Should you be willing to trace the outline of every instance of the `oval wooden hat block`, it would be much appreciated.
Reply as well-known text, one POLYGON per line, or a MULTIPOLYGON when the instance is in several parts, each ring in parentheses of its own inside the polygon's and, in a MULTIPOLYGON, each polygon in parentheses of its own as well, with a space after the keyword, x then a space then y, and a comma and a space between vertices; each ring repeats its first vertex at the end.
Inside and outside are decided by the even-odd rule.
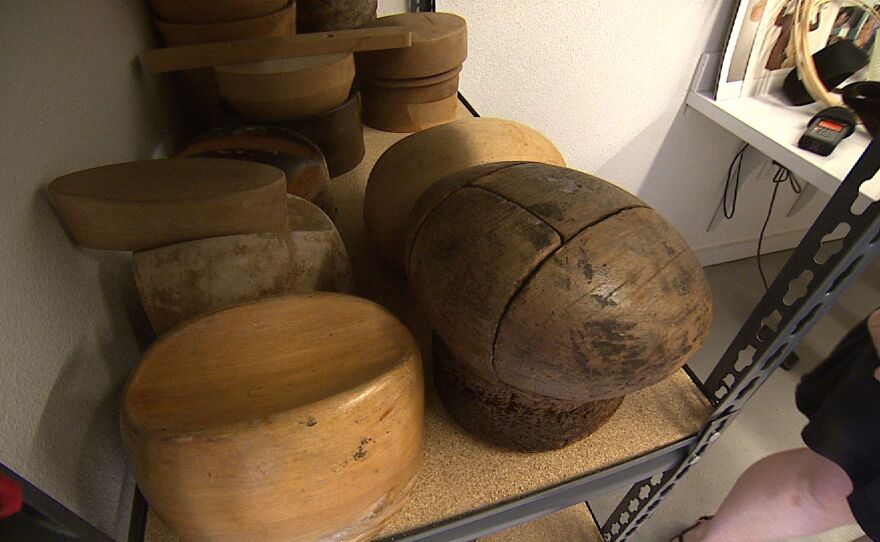
POLYGON ((288 195, 289 234, 258 234, 227 236, 180 243, 133 253, 134 277, 143 306, 157 335, 161 335, 178 323, 206 313, 237 304, 272 296, 320 291, 351 293, 353 284, 348 256, 342 240, 330 219, 316 206, 301 198, 288 195))
POLYGON ((341 105, 349 96, 355 74, 353 55, 349 54, 318 55, 278 59, 215 68, 219 91, 224 100, 245 117, 257 120, 280 120, 301 118, 331 110, 341 105))
POLYGON ((432 13, 410 13, 387 16, 368 22, 364 27, 402 26, 412 31, 412 45, 408 48, 361 52, 356 54, 358 73, 374 77, 401 79, 428 77, 450 71, 463 64, 467 56, 467 27, 464 19, 454 14, 430 12, 432 13))
POLYGON ((286 178, 282 170, 262 164, 233 160, 200 158, 183 160, 150 160, 110 165, 77 172, 55 179, 48 187, 49 195, 61 219, 77 244, 89 248, 116 250, 144 250, 178 242, 227 235, 287 231, 286 178))
POLYGON ((337 0, 330 2, 323 0, 297 0, 297 32, 302 33, 321 32, 359 28, 369 21, 376 18, 378 0, 337 0))
POLYGON ((335 214, 335 206, 328 188, 329 176, 328 166, 322 153, 316 145, 300 134, 284 128, 270 125, 255 125, 251 124, 222 127, 205 133, 195 139, 186 147, 177 153, 176 157, 203 157, 239 159, 268 164, 280 169, 286 173, 288 193, 309 200, 317 205, 331 216, 335 214))
MULTIPOLYGON (((548 434, 547 447, 553 447, 571 435, 566 431, 554 437, 548 430, 562 407, 575 411, 590 403, 613 400, 658 382, 678 370, 703 343, 713 318, 711 293, 701 266, 681 236, 644 202, 609 183, 583 173, 561 167, 534 163, 501 163, 473 167, 436 183, 422 195, 412 214, 407 239, 411 244, 407 274, 411 289, 430 322, 457 361, 447 371, 447 390, 457 394, 463 389, 486 389, 486 400, 511 389, 530 400, 545 398, 554 408, 543 411, 532 407, 533 414, 547 413, 548 419, 532 417, 534 438, 548 434)), ((492 411, 477 400, 470 415, 461 413, 465 405, 459 402, 457 418, 488 416, 492 411)), ((609 404, 595 403, 597 415, 608 414, 609 404)), ((483 426, 504 431, 503 419, 483 426)), ((529 429, 510 427, 519 436, 527 434, 529 429)))
POLYGON ((478 118, 455 121, 412 134, 389 148, 379 159, 370 174, 365 193, 364 218, 369 235, 386 261, 403 270, 403 241, 409 216, 418 197, 435 182, 453 173, 481 164, 512 160, 543 162, 564 166, 564 159, 553 143, 540 133, 524 125, 511 121, 489 118, 478 118))
POLYGON ((449 122, 454 121, 458 103, 457 93, 434 101, 414 103, 397 103, 383 102, 365 97, 363 105, 364 124, 386 132, 416 132, 449 122))
POLYGON ((132 374, 123 395, 121 422, 123 441, 139 485, 152 509, 182 541, 237 542, 245 540, 308 542, 319 540, 363 540, 378 530, 404 503, 416 472, 421 449, 424 406, 422 370, 418 345, 406 327, 381 307, 369 301, 339 294, 312 294, 271 299, 219 311, 172 330, 154 343, 132 374))
MULTIPOLYGON (((251 18, 212 22, 193 23, 173 22, 159 18, 155 19, 156 26, 165 44, 169 46, 180 46, 234 41, 253 38, 288 36, 296 33, 296 1, 284 2, 282 9, 251 18)), ((211 7, 208 11, 215 11, 217 2, 211 2, 211 7)), ((175 4, 187 4, 181 0, 175 4)), ((208 2, 199 2, 204 6, 208 2)), ((255 7, 258 3, 249 3, 255 7)))

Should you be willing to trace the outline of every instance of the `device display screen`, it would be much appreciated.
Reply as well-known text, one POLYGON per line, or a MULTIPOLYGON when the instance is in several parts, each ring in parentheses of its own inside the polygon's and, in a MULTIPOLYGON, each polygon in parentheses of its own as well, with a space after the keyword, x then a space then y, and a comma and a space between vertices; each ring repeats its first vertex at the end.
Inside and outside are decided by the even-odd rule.
POLYGON ((845 125, 826 119, 821 119, 818 124, 819 127, 824 128, 831 130, 835 132, 841 132, 845 129, 845 125))

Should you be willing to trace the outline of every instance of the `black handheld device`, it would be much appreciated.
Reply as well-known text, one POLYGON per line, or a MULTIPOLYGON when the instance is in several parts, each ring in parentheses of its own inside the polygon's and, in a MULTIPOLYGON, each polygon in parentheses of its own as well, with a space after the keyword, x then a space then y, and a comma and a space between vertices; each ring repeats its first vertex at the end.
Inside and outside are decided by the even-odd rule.
POLYGON ((856 124, 856 115, 851 111, 843 107, 830 107, 821 111, 810 120, 806 130, 798 142, 798 147, 822 156, 829 156, 839 143, 854 132, 856 124))

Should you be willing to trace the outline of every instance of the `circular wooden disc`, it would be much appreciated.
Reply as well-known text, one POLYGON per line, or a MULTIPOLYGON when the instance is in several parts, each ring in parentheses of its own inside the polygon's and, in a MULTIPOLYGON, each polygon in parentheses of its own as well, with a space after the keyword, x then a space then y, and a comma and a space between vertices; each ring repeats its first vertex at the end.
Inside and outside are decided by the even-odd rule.
POLYGON ((364 124, 380 130, 390 132, 415 132, 453 121, 455 117, 458 104, 458 96, 454 94, 443 99, 424 103, 388 103, 364 98, 363 110, 364 124))
POLYGON ((350 266, 345 248, 335 227, 326 214, 306 200, 288 195, 289 233, 252 234, 216 237, 174 244, 134 253, 132 261, 135 280, 143 306, 156 333, 160 335, 178 323, 206 313, 237 304, 277 295, 323 291, 348 292, 352 289, 350 266))
POLYGON ((623 397, 585 403, 568 403, 523 393, 497 380, 487 380, 456 359, 436 335, 433 340, 435 385, 445 406, 455 420, 464 428, 480 437, 504 447, 526 452, 538 452, 558 449, 588 436, 609 420, 623 401, 623 397))
POLYGON ((459 78, 456 74, 452 79, 432 85, 413 87, 393 88, 373 87, 365 84, 360 87, 367 101, 378 101, 388 103, 425 103, 444 99, 457 94, 459 83, 459 78))
POLYGON ((365 194, 364 217, 368 231, 386 261, 402 269, 403 241, 411 210, 422 193, 435 182, 458 171, 481 164, 511 160, 522 160, 564 165, 564 159, 553 143, 544 136, 531 128, 512 121, 488 118, 475 118, 455 121, 410 135, 389 148, 379 159, 370 174, 365 194))
POLYGON ((363 52, 355 54, 359 72, 376 77, 408 79, 407 78, 427 77, 450 71, 464 62, 467 56, 467 30, 465 20, 453 13, 409 13, 382 17, 363 25, 367 27, 401 26, 412 30, 412 46, 407 48, 363 52))
POLYGON ((77 244, 85 247, 114 250, 143 250, 182 241, 225 235, 287 231, 288 223, 285 202, 286 180, 283 171, 262 164, 233 160, 209 159, 171 159, 141 161, 104 166, 78 172, 58 178, 49 184, 49 194, 59 214, 77 244))
POLYGON ((139 485, 155 513, 183 540, 251 540, 304 542, 330 539, 342 532, 353 539, 366 539, 403 505, 417 469, 421 450, 424 401, 419 347, 407 328, 383 308, 367 300, 338 294, 310 294, 277 298, 233 307, 198 318, 163 335, 150 347, 131 376, 123 394, 121 418, 123 440, 139 485), (241 515, 242 503, 260 503, 241 515))
POLYGON ((305 117, 334 109, 343 103, 349 95, 355 74, 354 60, 352 54, 334 54, 269 60, 214 68, 220 94, 226 102, 244 116, 255 119, 289 119, 305 117))
POLYGON ((285 36, 295 34, 296 28, 296 1, 291 1, 284 8, 266 15, 248 19, 202 24, 177 23, 163 20, 158 18, 154 19, 160 35, 167 46, 177 46, 224 42, 255 38, 285 36))
POLYGON ((282 9, 287 5, 289 0, 149 0, 151 5, 159 19, 175 23, 216 23, 237 21, 265 16, 282 9))
POLYGON ((331 2, 324 0, 297 0, 297 31, 301 33, 320 32, 358 28, 371 20, 375 20, 378 0, 335 0, 331 2))
POLYGON ((360 81, 367 86, 387 88, 403 88, 427 86, 445 82, 458 76, 462 70, 464 66, 457 66, 456 68, 434 76, 426 77, 402 79, 393 79, 377 77, 372 77, 368 75, 358 75, 360 81))

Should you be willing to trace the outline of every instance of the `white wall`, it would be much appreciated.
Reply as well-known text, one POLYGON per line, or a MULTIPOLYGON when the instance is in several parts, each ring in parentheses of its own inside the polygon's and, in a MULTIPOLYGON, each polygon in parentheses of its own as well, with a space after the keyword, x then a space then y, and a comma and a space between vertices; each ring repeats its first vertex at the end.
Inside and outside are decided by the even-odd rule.
MULTIPOLYGON (((705 262, 733 259, 753 253, 772 189, 768 175, 747 182, 735 219, 708 233, 704 232, 721 197, 727 166, 741 142, 694 111, 684 110, 685 95, 702 52, 721 50, 732 1, 692 0, 681 2, 647 2, 643 0, 592 0, 588 2, 536 2, 529 0, 438 0, 436 9, 464 15, 469 24, 469 56, 462 76, 461 91, 482 115, 514 119, 537 128, 557 143, 571 166, 615 182, 646 200, 674 223, 705 262)), ((810 206, 790 220, 784 217, 794 197, 787 188, 781 190, 766 246, 771 250, 792 247, 827 199, 820 194, 810 206)), ((754 150, 749 163, 758 169, 762 161, 754 150)))
POLYGON ((106 163, 149 158, 159 139, 156 120, 162 116, 151 101, 135 59, 153 40, 142 1, 92 0, 88 2, 9 0, 0 3, 0 153, 2 193, 0 200, 0 335, 3 344, 0 353, 0 461, 112 536, 124 540, 134 485, 127 474, 118 436, 118 400, 123 382, 139 356, 138 331, 146 324, 135 293, 128 254, 79 250, 71 244, 49 206, 44 188, 55 176, 106 163))

